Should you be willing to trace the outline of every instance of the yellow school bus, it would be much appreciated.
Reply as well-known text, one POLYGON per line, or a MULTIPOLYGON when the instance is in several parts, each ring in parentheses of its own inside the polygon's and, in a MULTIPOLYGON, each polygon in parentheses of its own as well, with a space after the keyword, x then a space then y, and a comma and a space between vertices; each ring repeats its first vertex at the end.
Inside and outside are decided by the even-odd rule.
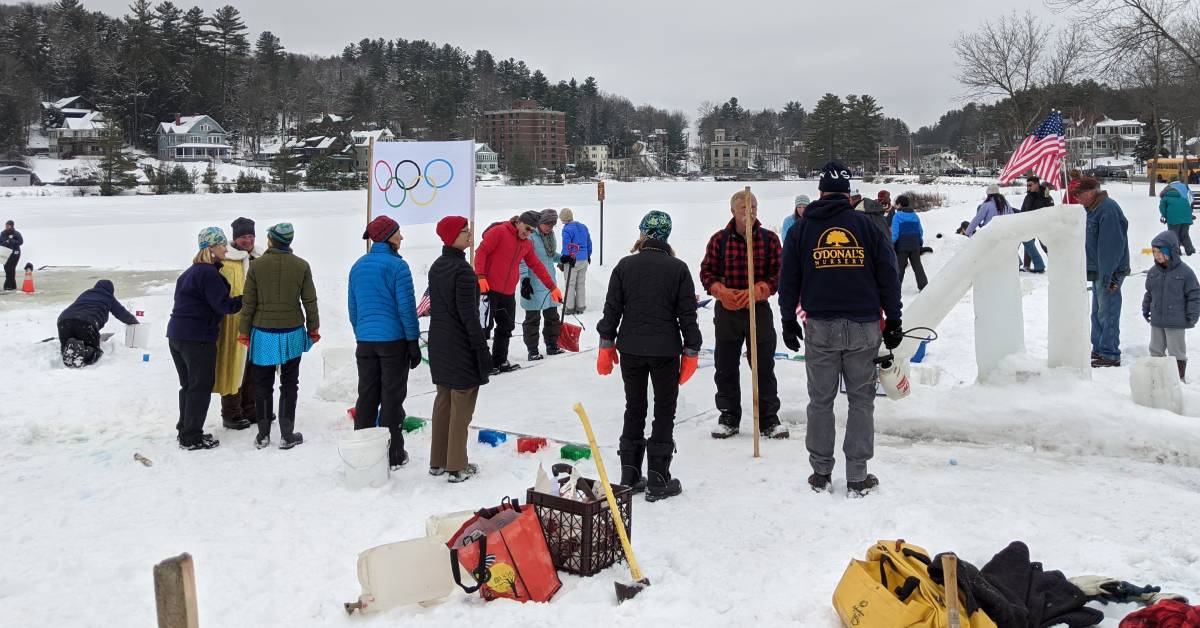
POLYGON ((1158 182, 1167 182, 1174 179, 1190 183, 1200 176, 1200 160, 1192 159, 1186 161, 1186 175, 1185 171, 1185 160, 1178 158, 1159 158, 1147 162, 1147 177, 1155 177, 1158 182))

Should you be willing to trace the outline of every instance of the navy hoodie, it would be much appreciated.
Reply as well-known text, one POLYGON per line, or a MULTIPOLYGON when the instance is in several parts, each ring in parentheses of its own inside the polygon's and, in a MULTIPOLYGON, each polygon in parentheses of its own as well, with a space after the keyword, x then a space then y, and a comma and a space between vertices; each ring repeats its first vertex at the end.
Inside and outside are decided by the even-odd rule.
POLYGON ((242 296, 230 297, 230 284, 219 272, 221 263, 214 264, 194 263, 178 278, 175 291, 174 305, 167 327, 167 338, 179 341, 215 342, 219 334, 219 325, 226 315, 239 312, 242 307, 242 296))
POLYGON ((858 322, 878 322, 881 309, 889 320, 900 320, 902 307, 900 286, 895 256, 890 242, 867 215, 855 211, 846 196, 830 196, 810 204, 790 231, 784 244, 779 286, 779 302, 783 320, 795 320, 797 307, 801 303, 808 319, 846 319, 858 322))
POLYGON ((94 325, 98 329, 103 328, 108 320, 110 313, 123 323, 130 325, 138 324, 138 320, 117 301, 114 295, 114 286, 111 281, 103 279, 98 281, 93 288, 84 292, 67 308, 60 315, 57 321, 74 320, 84 321, 94 325))

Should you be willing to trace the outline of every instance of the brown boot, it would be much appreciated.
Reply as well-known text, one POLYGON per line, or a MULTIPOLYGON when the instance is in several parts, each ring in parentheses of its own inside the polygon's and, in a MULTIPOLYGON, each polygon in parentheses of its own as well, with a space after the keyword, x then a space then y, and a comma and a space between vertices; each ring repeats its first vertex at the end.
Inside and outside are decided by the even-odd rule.
POLYGON ((1186 374, 1187 360, 1178 360, 1177 364, 1179 376, 1181 382, 1186 383, 1185 374, 1186 374))

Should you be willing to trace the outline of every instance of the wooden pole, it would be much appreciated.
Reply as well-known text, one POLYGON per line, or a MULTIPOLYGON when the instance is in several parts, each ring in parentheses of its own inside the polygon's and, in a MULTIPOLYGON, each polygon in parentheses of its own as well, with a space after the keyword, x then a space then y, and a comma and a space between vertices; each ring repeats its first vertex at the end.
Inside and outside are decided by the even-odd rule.
POLYGON ((474 144, 472 144, 472 168, 472 186, 470 200, 470 212, 468 228, 469 230, 469 263, 473 270, 474 266, 475 245, 474 238, 474 229, 476 217, 475 212, 475 195, 476 189, 475 169, 476 171, 475 159, 476 153, 474 149, 474 144))
POLYGON ((961 628, 961 617, 957 581, 957 560, 955 554, 943 554, 941 559, 944 580, 945 602, 948 612, 948 620, 949 628, 961 628))
POLYGON ((755 280, 754 251, 754 235, 753 230, 755 218, 751 201, 751 186, 745 186, 743 201, 746 212, 746 224, 745 228, 747 248, 748 302, 749 308, 750 344, 751 381, 753 405, 753 457, 760 458, 760 428, 758 374, 758 359, 756 317, 755 280))
MULTIPOLYGON (((366 224, 370 223, 372 219, 372 206, 373 186, 374 162, 373 155, 375 139, 373 136, 369 138, 368 155, 368 162, 367 209, 366 224)), ((369 252, 371 247, 371 243, 368 239, 365 244, 366 251, 369 252)))
POLYGON ((167 559, 154 566, 153 571, 158 628, 198 628, 198 617, 194 565, 192 558, 187 552, 178 556, 167 559))

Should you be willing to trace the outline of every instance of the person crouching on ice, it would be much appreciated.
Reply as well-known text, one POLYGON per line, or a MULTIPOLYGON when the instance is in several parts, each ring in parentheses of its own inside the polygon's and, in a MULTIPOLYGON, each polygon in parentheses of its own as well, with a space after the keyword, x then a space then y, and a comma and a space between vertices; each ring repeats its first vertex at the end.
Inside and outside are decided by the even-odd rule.
POLYGON ((1152 243, 1155 265, 1148 270, 1146 281, 1146 291, 1142 305, 1142 316, 1151 326, 1150 355, 1156 357, 1162 357, 1168 354, 1176 359, 1180 381, 1185 379, 1187 360, 1185 331, 1194 327, 1200 318, 1200 284, 1191 268, 1182 261, 1182 246, 1174 231, 1164 231, 1154 238, 1152 243))
POLYGON ((618 262, 611 275, 602 319, 597 326, 601 339, 596 369, 600 375, 610 375, 614 364, 620 364, 626 397, 626 407, 619 451, 622 468, 621 484, 646 493, 646 501, 654 501, 681 494, 681 482, 671 476, 670 466, 675 448, 673 431, 679 387, 688 381, 696 369, 702 337, 697 321, 694 285, 687 264, 677 258, 667 242, 672 228, 671 217, 664 212, 651 210, 642 220, 639 227, 640 235, 630 254, 618 262), (649 442, 644 435, 648 407, 647 392, 648 380, 654 391, 654 416, 649 442), (648 454, 648 480, 642 476, 642 460, 648 454))
POLYGON ((94 287, 84 292, 67 308, 61 313, 57 321, 61 352, 64 365, 70 368, 77 368, 95 363, 104 354, 100 346, 100 330, 107 323, 110 313, 126 325, 136 325, 140 322, 115 299, 113 283, 105 278, 97 281, 94 287))

